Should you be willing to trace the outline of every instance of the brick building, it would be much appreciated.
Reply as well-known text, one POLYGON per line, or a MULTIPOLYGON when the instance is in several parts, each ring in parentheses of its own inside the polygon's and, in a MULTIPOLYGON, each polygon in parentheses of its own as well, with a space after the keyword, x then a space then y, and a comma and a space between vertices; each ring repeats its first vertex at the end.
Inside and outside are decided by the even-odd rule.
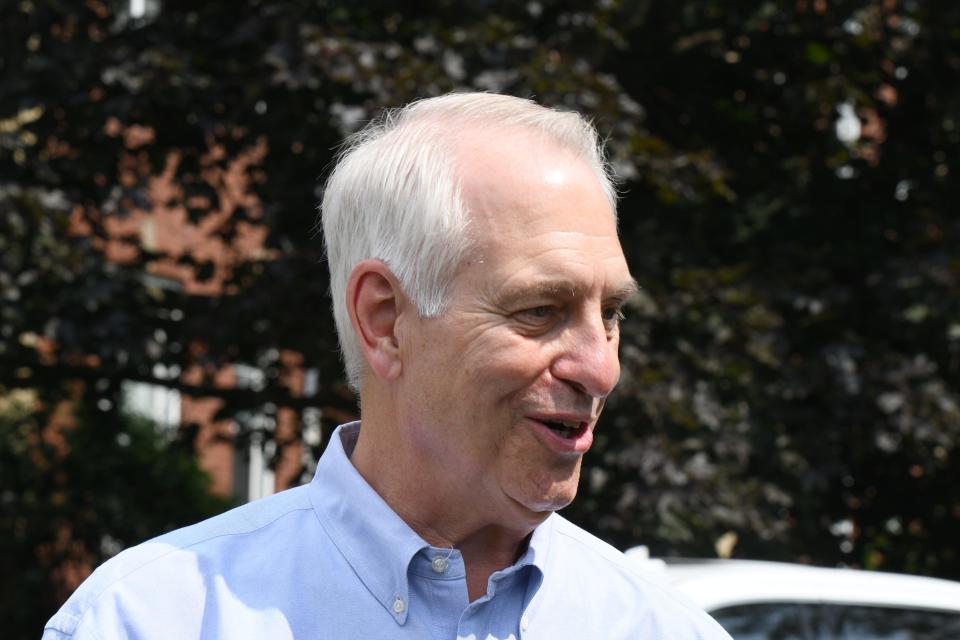
MULTIPOLYGON (((158 172, 139 150, 153 141, 154 133, 150 126, 129 126, 110 118, 103 129, 107 135, 123 138, 125 151, 116 180, 122 187, 139 186, 150 203, 148 208, 125 206, 123 215, 107 212, 99 213, 97 221, 107 234, 94 240, 107 259, 121 263, 133 261, 142 250, 161 257, 151 261, 149 272, 143 275, 156 287, 201 296, 231 294, 226 284, 233 268, 245 261, 271 258, 264 246, 267 231, 259 221, 260 204, 250 185, 250 172, 260 164, 267 150, 262 140, 233 158, 226 158, 223 148, 212 139, 201 161, 201 179, 217 193, 218 205, 199 197, 186 197, 175 178, 180 156, 171 152, 158 172), (217 231, 242 207, 248 219, 235 223, 236 233, 228 244, 217 231), (198 280, 190 262, 212 265, 212 275, 198 280), (189 221, 187 207, 209 210, 198 223, 189 221)), ((232 420, 214 419, 223 402, 216 397, 191 397, 164 385, 130 381, 123 385, 125 409, 154 420, 162 429, 175 429, 182 424, 196 424, 200 427, 196 442, 200 465, 211 475, 213 492, 251 501, 292 485, 303 464, 312 467, 305 444, 320 444, 319 416, 308 411, 302 422, 295 410, 281 407, 270 413, 245 412, 232 420), (235 437, 240 432, 251 434, 241 447, 236 446, 235 437)), ((196 367, 184 371, 156 367, 153 373, 157 379, 176 378, 180 384, 199 384, 204 378, 213 380, 213 387, 259 389, 265 384, 264 373, 250 364, 238 363, 212 371, 196 367)), ((287 372, 282 382, 295 395, 311 395, 316 391, 317 371, 301 367, 299 353, 276 354, 287 372)), ((90 213, 75 209, 71 218, 71 233, 93 236, 88 221, 90 213)))

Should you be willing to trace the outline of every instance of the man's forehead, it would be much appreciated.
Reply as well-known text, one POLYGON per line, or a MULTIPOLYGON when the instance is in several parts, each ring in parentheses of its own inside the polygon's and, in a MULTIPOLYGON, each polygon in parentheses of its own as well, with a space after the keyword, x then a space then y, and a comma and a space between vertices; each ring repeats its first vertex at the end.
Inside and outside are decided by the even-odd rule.
POLYGON ((482 224, 485 206, 494 206, 499 209, 508 198, 515 204, 509 223, 522 225, 525 221, 518 210, 526 205, 546 205, 550 190, 558 194, 576 184, 585 185, 597 195, 597 204, 615 225, 616 216, 605 194, 603 184, 586 162, 571 151, 552 143, 520 138, 504 143, 478 140, 475 145, 462 144, 457 154, 459 190, 469 214, 478 214, 482 224))
POLYGON ((576 157, 574 153, 568 148, 544 134, 533 129, 512 125, 481 126, 476 124, 468 124, 461 130, 451 132, 450 149, 460 167, 468 167, 489 160, 496 160, 492 167, 499 167, 525 160, 535 165, 558 155, 576 157))

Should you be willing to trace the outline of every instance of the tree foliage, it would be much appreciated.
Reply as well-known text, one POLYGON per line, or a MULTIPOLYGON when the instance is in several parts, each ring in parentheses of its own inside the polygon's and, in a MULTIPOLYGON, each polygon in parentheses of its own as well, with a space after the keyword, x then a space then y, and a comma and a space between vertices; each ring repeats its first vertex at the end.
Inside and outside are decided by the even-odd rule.
MULTIPOLYGON (((571 517, 621 547, 644 540, 660 553, 713 554, 717 540, 735 541, 734 554, 959 576, 960 503, 951 489, 958 463, 960 336, 958 222, 948 203, 956 198, 960 95, 952 82, 960 65, 960 9, 946 2, 698 1, 613 0, 588 8, 562 0, 406 3, 288 0, 211 3, 162 2, 157 13, 132 19, 124 2, 29 0, 3 4, 0 104, 0 388, 41 391, 50 407, 82 381, 77 435, 115 443, 119 387, 129 379, 175 386, 187 395, 220 397, 225 417, 242 410, 319 407, 330 424, 354 409, 337 361, 320 240, 314 230, 318 186, 341 138, 384 107, 463 88, 502 91, 589 113, 609 142, 611 158, 624 183, 619 217, 625 252, 643 289, 624 324, 622 384, 606 411, 571 517), (263 389, 240 392, 215 385, 217 368, 235 362, 253 363, 267 374, 263 389), (293 352, 322 373, 316 395, 305 399, 289 388, 282 354, 293 352), (151 221, 174 220, 193 247, 216 246, 214 254, 155 246, 144 231, 151 221), (172 370, 201 372, 195 377, 157 375, 172 370)), ((96 556, 100 534, 130 542, 136 537, 117 517, 82 542, 96 556)), ((17 468, 16 478, 33 478, 36 495, 52 490, 32 468, 17 468)), ((22 418, 3 429, 42 430, 42 421, 22 418)), ((104 483, 85 475, 96 494, 104 483)))
POLYGON ((947 488, 957 468, 958 277, 957 220, 947 204, 957 196, 951 174, 957 154, 956 97, 944 90, 945 80, 960 64, 956 10, 938 3, 801 3, 790 5, 655 4, 640 27, 624 34, 630 49, 610 62, 625 88, 648 110, 647 126, 663 135, 673 147, 711 156, 722 171, 725 193, 719 199, 681 193, 629 194, 624 204, 624 239, 646 292, 628 328, 624 354, 628 375, 618 396, 615 420, 622 424, 605 455, 618 471, 610 487, 619 509, 610 521, 622 541, 653 530, 666 549, 689 545, 707 553, 724 529, 740 536, 739 553, 959 576, 960 568, 950 540, 957 536, 960 508, 947 488), (614 439, 638 422, 625 447, 614 439))
POLYGON ((0 597, 4 598, 3 619, 9 637, 35 637, 48 616, 69 596, 69 586, 81 579, 103 559, 156 534, 215 515, 232 505, 228 500, 209 494, 207 475, 197 467, 188 439, 167 440, 150 421, 118 412, 90 411, 76 384, 72 390, 49 389, 39 394, 20 391, 8 394, 0 404, 0 525, 3 535, 0 539, 0 597), (56 401, 64 395, 76 398, 70 409, 56 401), (71 413, 71 424, 65 428, 56 417, 71 413))

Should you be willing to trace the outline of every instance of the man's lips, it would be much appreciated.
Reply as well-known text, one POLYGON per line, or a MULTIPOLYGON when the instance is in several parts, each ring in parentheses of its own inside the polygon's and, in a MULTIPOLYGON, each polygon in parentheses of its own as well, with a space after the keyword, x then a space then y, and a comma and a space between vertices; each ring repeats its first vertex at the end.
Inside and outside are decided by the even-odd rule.
POLYGON ((593 421, 592 417, 572 414, 535 414, 526 418, 540 441, 548 448, 558 453, 565 454, 582 454, 589 450, 593 440, 592 425, 593 421))

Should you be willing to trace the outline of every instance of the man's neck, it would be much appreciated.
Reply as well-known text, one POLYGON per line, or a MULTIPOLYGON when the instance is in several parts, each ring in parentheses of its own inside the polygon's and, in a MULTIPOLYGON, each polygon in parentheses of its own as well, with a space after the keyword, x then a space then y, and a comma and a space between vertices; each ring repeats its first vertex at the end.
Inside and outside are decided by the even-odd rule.
POLYGON ((418 459, 401 444, 392 440, 396 430, 383 428, 373 420, 369 425, 365 416, 355 447, 350 454, 350 460, 362 477, 407 524, 428 543, 435 547, 459 549, 464 559, 469 597, 472 602, 485 594, 490 575, 513 564, 526 548, 530 533, 543 518, 533 518, 517 527, 504 526, 486 518, 476 504, 456 491, 453 484, 434 477, 431 466, 418 459))

